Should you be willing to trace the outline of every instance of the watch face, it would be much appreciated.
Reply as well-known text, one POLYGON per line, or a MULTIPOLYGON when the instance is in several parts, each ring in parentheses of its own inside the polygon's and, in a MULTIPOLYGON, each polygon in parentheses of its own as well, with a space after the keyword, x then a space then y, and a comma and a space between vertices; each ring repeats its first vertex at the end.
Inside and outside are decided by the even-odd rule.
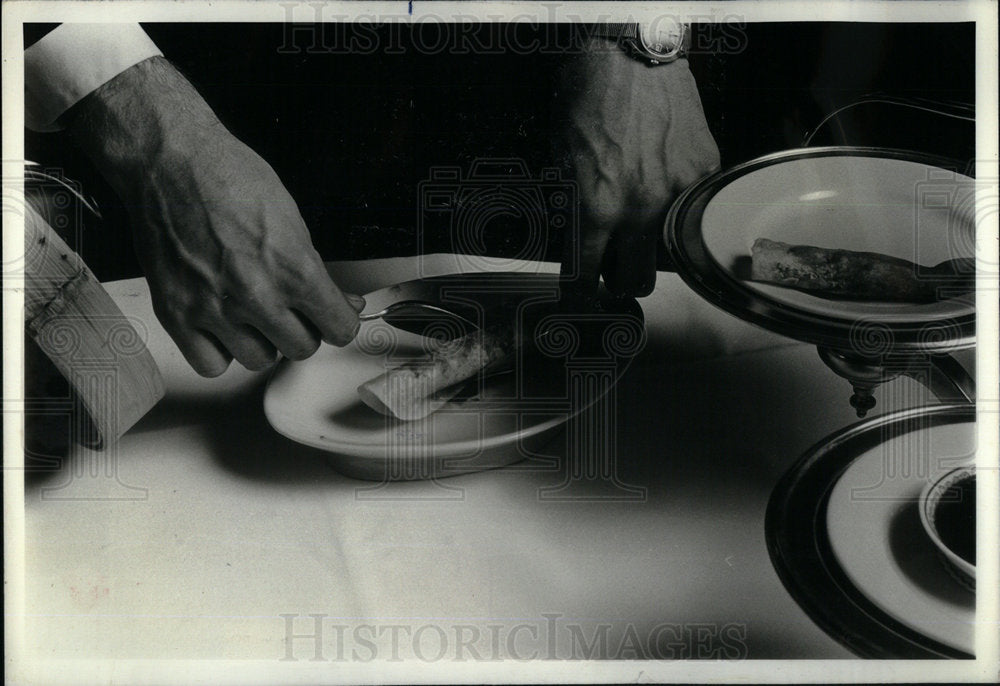
POLYGON ((679 55, 683 47, 684 25, 673 20, 663 21, 640 26, 638 40, 639 46, 650 58, 659 61, 666 61, 674 59, 679 55))

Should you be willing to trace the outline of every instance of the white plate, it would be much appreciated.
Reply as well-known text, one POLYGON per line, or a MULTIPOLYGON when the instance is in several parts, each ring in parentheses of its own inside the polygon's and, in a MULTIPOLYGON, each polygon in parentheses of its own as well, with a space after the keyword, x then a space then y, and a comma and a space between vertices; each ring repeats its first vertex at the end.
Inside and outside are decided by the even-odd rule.
MULTIPOLYGON (((827 156, 788 160, 743 175, 719 190, 707 204, 702 219, 702 236, 709 253, 721 266, 740 279, 737 262, 749 259, 753 242, 759 237, 795 244, 881 253, 930 267, 949 259, 975 256, 974 196, 972 179, 923 164, 890 158, 855 156, 827 156)), ((974 305, 967 299, 951 299, 925 304, 881 303, 825 299, 794 289, 746 281, 745 286, 783 304, 816 314, 845 318, 873 316, 939 319, 972 314, 974 305)))
POLYGON ((975 448, 975 424, 966 422, 910 432, 891 439, 859 456, 843 473, 831 492, 827 510, 827 530, 834 555, 851 581, 867 598, 897 621, 943 644, 968 653, 974 653, 975 596, 951 577, 920 524, 918 499, 926 482, 969 458, 975 448))
MULTIPOLYGON (((341 472, 360 478, 378 480, 405 480, 434 478, 498 467, 522 460, 544 447, 573 413, 565 398, 525 398, 514 373, 485 380, 478 398, 448 405, 422 420, 406 422, 383 416, 362 403, 356 389, 361 384, 409 358, 425 355, 428 339, 376 321, 364 323, 355 341, 342 349, 324 344, 311 358, 300 362, 283 361, 276 369, 265 392, 264 408, 268 421, 280 433, 293 440, 331 453, 331 464, 341 472)), ((472 300, 487 307, 498 297, 509 299, 514 292, 538 302, 554 301, 558 294, 557 275, 535 275, 526 283, 524 275, 505 273, 482 273, 407 282, 366 294, 366 312, 375 312, 392 303, 412 299, 441 302, 443 297, 472 300)))

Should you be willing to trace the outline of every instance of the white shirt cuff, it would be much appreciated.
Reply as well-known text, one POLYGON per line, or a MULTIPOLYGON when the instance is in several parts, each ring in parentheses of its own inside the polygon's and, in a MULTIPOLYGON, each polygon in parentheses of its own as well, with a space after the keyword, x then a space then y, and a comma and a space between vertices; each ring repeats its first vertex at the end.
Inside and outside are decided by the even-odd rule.
POLYGON ((62 24, 25 50, 25 121, 28 128, 38 131, 57 131, 56 120, 72 106, 105 83, 132 66, 150 57, 163 54, 138 24, 62 24))

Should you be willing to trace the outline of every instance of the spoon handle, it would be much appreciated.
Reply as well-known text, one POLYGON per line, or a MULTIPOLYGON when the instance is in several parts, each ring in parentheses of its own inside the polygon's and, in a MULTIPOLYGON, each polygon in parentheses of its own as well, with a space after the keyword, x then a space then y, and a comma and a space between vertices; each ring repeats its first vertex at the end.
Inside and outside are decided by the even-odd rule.
POLYGON ((377 312, 362 314, 358 317, 360 321, 369 321, 385 317, 401 310, 421 310, 434 314, 447 316, 461 321, 467 325, 478 328, 477 324, 466 317, 444 307, 428 302, 417 300, 404 300, 389 305, 377 312))

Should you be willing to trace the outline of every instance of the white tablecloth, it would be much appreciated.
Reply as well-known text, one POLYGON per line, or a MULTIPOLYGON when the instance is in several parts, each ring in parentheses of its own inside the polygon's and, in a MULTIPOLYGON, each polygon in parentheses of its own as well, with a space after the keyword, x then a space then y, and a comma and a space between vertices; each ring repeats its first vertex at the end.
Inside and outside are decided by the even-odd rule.
MULTIPOLYGON (((28 646, 41 658, 168 659, 254 659, 289 666, 319 658, 332 665, 417 656, 426 662, 510 658, 631 657, 808 658, 849 657, 847 651, 817 628, 786 592, 770 564, 764 538, 764 508, 779 477, 813 442, 854 421, 849 385, 826 368, 813 348, 753 327, 705 304, 673 274, 660 274, 654 294, 642 300, 650 339, 618 387, 618 464, 621 481, 647 489, 643 501, 545 500, 539 490, 560 483, 560 473, 513 467, 437 481, 373 485, 348 479, 329 468, 323 452, 294 443, 269 428, 261 408, 266 375, 234 366, 219 379, 202 379, 192 372, 153 316, 146 282, 140 278, 106 285, 121 309, 147 326, 148 344, 166 379, 167 397, 106 454, 81 450, 57 473, 29 479, 26 500, 28 646)), ((344 290, 363 293, 423 274, 460 269, 453 257, 437 256, 330 264, 344 290)), ((896 409, 921 395, 909 380, 896 380, 877 393, 880 410, 896 409)))

